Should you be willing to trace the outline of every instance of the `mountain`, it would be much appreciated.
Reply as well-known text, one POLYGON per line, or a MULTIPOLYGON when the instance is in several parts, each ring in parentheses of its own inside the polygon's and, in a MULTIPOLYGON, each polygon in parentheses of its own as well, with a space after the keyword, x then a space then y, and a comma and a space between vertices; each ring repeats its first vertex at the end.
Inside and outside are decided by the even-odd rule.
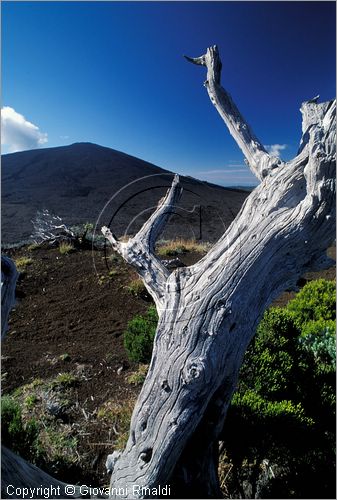
MULTIPOLYGON (((33 231, 32 220, 38 211, 45 209, 63 219, 66 224, 71 225, 89 222, 98 223, 98 230, 103 225, 110 225, 113 232, 119 236, 124 233, 133 234, 149 216, 165 193, 172 180, 172 173, 140 159, 112 149, 89 143, 76 143, 68 146, 25 151, 2 156, 2 242, 11 243, 29 238, 33 231)), ((248 193, 242 190, 221 187, 197 180, 191 177, 181 177, 181 183, 184 189, 180 205, 165 232, 164 237, 180 236, 189 238, 193 237, 211 241, 218 239, 237 213, 248 193)))

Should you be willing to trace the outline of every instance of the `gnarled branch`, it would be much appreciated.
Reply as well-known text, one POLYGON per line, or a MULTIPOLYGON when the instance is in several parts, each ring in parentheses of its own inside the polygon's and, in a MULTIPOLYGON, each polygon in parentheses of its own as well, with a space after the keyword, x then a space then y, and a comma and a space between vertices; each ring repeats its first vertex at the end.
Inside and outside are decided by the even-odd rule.
POLYGON ((243 152, 253 173, 261 180, 266 176, 271 169, 282 165, 282 161, 278 158, 269 154, 253 132, 242 116, 228 92, 221 86, 220 81, 222 65, 219 55, 218 47, 215 44, 213 47, 209 47, 205 55, 195 58, 185 56, 186 59, 194 64, 205 66, 207 69, 207 79, 205 83, 211 101, 226 124, 231 134, 243 152))
POLYGON ((171 186, 164 197, 160 202, 157 208, 148 220, 142 227, 137 234, 126 243, 118 241, 107 227, 102 227, 102 233, 108 240, 116 251, 122 255, 125 260, 136 269, 138 273, 143 279, 145 285, 152 296, 157 306, 159 313, 163 303, 163 299, 166 289, 166 283, 169 275, 168 271, 154 253, 156 241, 170 218, 173 210, 180 198, 182 193, 182 188, 179 183, 179 176, 175 175, 171 186))

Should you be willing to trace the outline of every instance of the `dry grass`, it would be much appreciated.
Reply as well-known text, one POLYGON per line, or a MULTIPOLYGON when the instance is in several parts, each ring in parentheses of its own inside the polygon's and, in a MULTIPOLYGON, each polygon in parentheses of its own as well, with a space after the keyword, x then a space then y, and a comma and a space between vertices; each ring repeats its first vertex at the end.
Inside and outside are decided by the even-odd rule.
POLYGON ((140 297, 146 294, 147 292, 146 288, 141 278, 132 280, 126 287, 126 290, 133 295, 137 297, 140 297))
POLYGON ((28 257, 23 256, 16 259, 15 258, 15 263, 16 267, 19 272, 24 272, 28 266, 32 264, 33 263, 33 259, 28 257))
POLYGON ((62 254, 68 254, 74 251, 76 251, 75 250, 74 246, 70 243, 65 242, 61 242, 59 246, 59 252, 62 254))
POLYGON ((118 241, 125 243, 127 243, 131 238, 131 236, 127 235, 123 235, 117 239, 120 240, 118 241))
POLYGON ((27 250, 29 251, 33 251, 37 249, 41 248, 41 244, 37 243, 38 242, 33 242, 33 243, 27 246, 27 250))
POLYGON ((149 365, 147 364, 140 364, 137 370, 126 377, 126 380, 129 384, 138 386, 143 384, 145 380, 148 371, 149 365))
POLYGON ((132 414, 135 403, 135 399, 131 398, 121 402, 109 401, 103 404, 98 411, 97 416, 98 419, 109 423, 110 428, 111 428, 116 436, 114 442, 114 446, 118 449, 123 449, 127 442, 132 414))
POLYGON ((200 242, 195 241, 197 240, 191 239, 190 240, 181 238, 174 240, 170 241, 166 241, 157 245, 157 254, 161 256, 174 256, 185 253, 192 252, 200 253, 202 254, 207 252, 210 246, 208 243, 200 242))

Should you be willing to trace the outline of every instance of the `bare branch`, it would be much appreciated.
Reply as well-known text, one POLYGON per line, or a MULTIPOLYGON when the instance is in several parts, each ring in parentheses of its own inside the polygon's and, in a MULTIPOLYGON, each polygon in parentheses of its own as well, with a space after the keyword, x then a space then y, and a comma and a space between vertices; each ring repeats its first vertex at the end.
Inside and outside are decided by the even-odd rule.
POLYGON ((282 161, 278 157, 270 156, 253 132, 239 111, 228 92, 220 85, 220 81, 222 65, 217 45, 208 48, 206 54, 198 58, 184 57, 194 64, 207 66, 207 79, 205 83, 211 101, 226 124, 231 134, 244 154, 253 173, 261 180, 274 168, 281 165, 282 161))
POLYGON ((126 243, 120 242, 116 238, 107 227, 102 227, 102 233, 111 244, 114 250, 118 252, 125 260, 136 269, 139 275, 143 278, 145 286, 154 299, 157 306, 158 312, 161 308, 166 288, 166 284, 169 274, 166 268, 154 253, 156 241, 167 223, 172 214, 174 208, 180 198, 182 193, 182 189, 179 184, 179 176, 175 175, 171 186, 155 211, 135 236, 126 243))
POLYGON ((68 227, 66 225, 59 216, 53 215, 46 209, 41 211, 37 211, 35 218, 31 221, 33 225, 34 229, 34 233, 32 236, 37 243, 41 243, 47 241, 52 244, 56 241, 66 237, 67 238, 74 239, 75 235, 73 231, 68 227))
POLYGON ((164 198, 160 201, 156 210, 143 226, 136 236, 136 237, 141 239, 149 248, 150 252, 153 252, 155 247, 155 243, 171 216, 174 208, 177 204, 182 194, 182 188, 179 184, 179 176, 176 174, 173 179, 171 188, 167 192, 164 198))

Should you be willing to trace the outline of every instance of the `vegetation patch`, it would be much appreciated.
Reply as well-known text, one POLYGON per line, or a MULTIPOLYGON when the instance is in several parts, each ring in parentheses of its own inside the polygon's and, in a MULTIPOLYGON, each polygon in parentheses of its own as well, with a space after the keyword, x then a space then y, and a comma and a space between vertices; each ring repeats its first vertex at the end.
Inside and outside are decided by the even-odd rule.
POLYGON ((70 416, 73 405, 69 400, 74 399, 69 392, 77 379, 73 375, 66 373, 61 373, 54 380, 48 381, 37 379, 17 389, 13 393, 2 396, 1 401, 1 427, 3 443, 27 460, 41 467, 58 472, 67 470, 71 466, 76 465, 79 460, 77 449, 77 432, 70 422, 70 416))
POLYGON ((27 248, 28 252, 34 251, 40 248, 41 248, 41 244, 37 243, 38 242, 34 242, 27 246, 27 248))
POLYGON ((63 361, 70 361, 71 359, 70 355, 67 353, 63 353, 65 354, 61 354, 59 357, 60 360, 63 361))
POLYGON ((138 315, 128 322, 126 330, 124 334, 124 345, 130 360, 141 363, 149 363, 152 353, 153 344, 158 318, 155 306, 150 306, 146 314, 144 315, 138 315))
POLYGON ((224 489, 238 495, 245 481, 250 482, 253 492, 263 484, 263 498, 288 498, 294 495, 298 498, 328 497, 333 494, 330 484, 334 484, 335 435, 335 283, 323 280, 309 282, 296 297, 284 308, 271 308, 266 311, 257 329, 256 335, 246 354, 240 373, 238 388, 234 395, 225 425, 223 439, 225 448, 222 460, 226 460, 226 466, 221 466, 222 474, 226 479, 224 489), (272 463, 273 475, 269 472, 272 463))
POLYGON ((139 278, 140 279, 135 279, 133 280, 125 287, 127 291, 131 294, 136 297, 142 298, 146 298, 148 294, 145 286, 143 280, 139 278))
POLYGON ((149 365, 147 364, 141 364, 137 367, 139 368, 126 377, 126 380, 129 384, 137 386, 142 385, 144 382, 148 371, 149 365))
POLYGON ((59 251, 62 255, 66 255, 70 253, 75 251, 75 248, 73 244, 72 243, 62 242, 59 245, 59 251))
POLYGON ((15 264, 18 271, 22 273, 26 271, 27 267, 31 265, 33 263, 33 259, 29 257, 23 256, 15 259, 15 264))
POLYGON ((175 240, 169 241, 165 241, 158 244, 156 250, 157 254, 161 256, 175 256, 186 253, 191 252, 201 253, 206 253, 210 247, 209 243, 198 242, 192 239, 191 240, 185 239, 180 238, 175 240))
POLYGON ((122 402, 110 401, 103 404, 97 413, 97 418, 108 423, 115 437, 112 442, 112 445, 117 449, 123 449, 126 445, 128 437, 132 413, 135 403, 135 399, 128 399, 122 402))
POLYGON ((62 372, 64 373, 59 373, 55 379, 51 382, 51 387, 54 388, 64 388, 64 389, 68 388, 73 387, 78 384, 79 380, 77 376, 71 373, 67 372, 62 372))

